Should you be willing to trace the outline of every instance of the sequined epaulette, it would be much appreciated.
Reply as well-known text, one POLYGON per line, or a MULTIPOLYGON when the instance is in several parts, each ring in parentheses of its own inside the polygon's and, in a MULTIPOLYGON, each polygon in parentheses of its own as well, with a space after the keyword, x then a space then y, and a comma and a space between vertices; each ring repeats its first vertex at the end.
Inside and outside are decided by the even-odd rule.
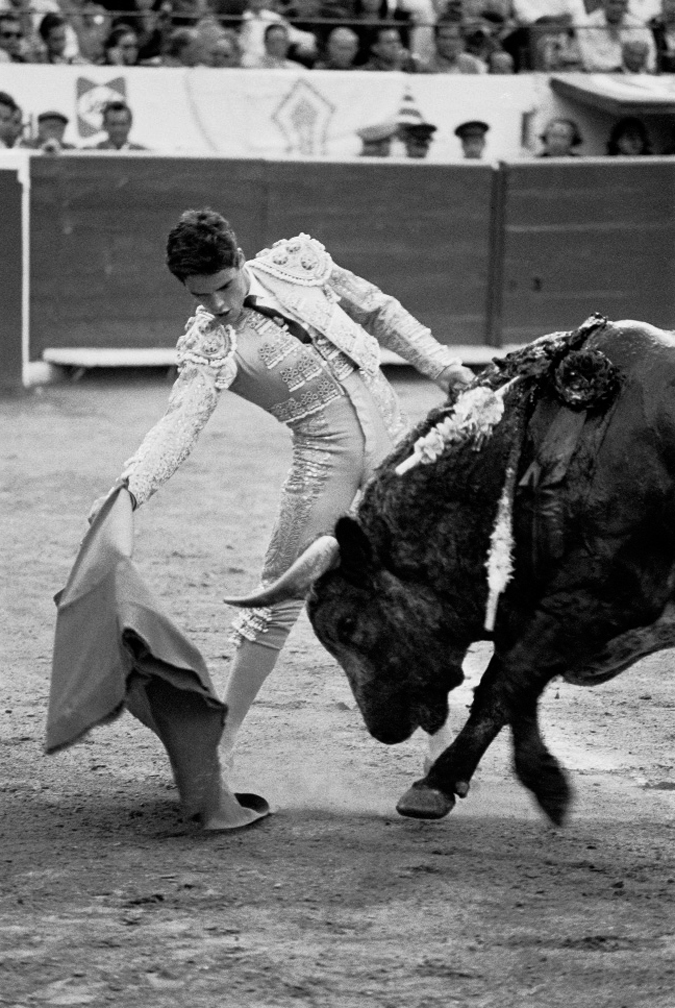
POLYGON ((187 321, 184 334, 177 343, 177 363, 180 368, 190 365, 209 368, 214 376, 216 387, 227 387, 231 382, 236 369, 234 358, 236 347, 236 335, 231 326, 224 326, 216 321, 213 316, 200 307, 195 315, 187 321))
POLYGON ((302 232, 296 237, 275 242, 271 248, 261 250, 250 265, 279 279, 306 286, 320 286, 326 283, 330 276, 333 266, 332 259, 321 243, 302 232))

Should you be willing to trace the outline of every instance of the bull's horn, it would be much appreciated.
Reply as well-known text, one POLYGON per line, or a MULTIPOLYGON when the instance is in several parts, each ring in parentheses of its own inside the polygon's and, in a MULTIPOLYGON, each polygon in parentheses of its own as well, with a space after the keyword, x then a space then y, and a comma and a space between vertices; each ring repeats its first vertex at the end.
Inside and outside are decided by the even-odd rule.
POLYGON ((228 604, 241 607, 265 607, 292 598, 304 598, 314 580, 337 564, 339 557, 339 544, 333 536, 325 535, 320 537, 307 547, 286 572, 271 585, 260 588, 257 592, 247 596, 227 597, 222 600, 228 604))

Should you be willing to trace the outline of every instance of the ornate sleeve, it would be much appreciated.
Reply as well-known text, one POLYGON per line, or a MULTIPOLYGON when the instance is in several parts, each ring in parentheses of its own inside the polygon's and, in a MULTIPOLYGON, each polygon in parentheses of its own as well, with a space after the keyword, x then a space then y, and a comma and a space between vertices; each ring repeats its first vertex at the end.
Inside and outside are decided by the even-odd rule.
POLYGON ((404 358, 421 373, 435 381, 447 367, 461 365, 461 361, 450 348, 441 344, 432 336, 431 331, 416 319, 393 297, 385 294, 371 283, 334 263, 327 285, 340 299, 340 307, 353 319, 363 326, 383 346, 404 358))
POLYGON ((235 335, 231 328, 216 324, 212 316, 202 310, 186 324, 186 331, 177 344, 179 375, 172 389, 166 413, 148 433, 134 455, 126 462, 120 478, 125 481, 138 506, 145 502, 165 482, 169 479, 191 452, 202 429, 216 406, 220 391, 231 384, 236 374, 235 352, 235 335))

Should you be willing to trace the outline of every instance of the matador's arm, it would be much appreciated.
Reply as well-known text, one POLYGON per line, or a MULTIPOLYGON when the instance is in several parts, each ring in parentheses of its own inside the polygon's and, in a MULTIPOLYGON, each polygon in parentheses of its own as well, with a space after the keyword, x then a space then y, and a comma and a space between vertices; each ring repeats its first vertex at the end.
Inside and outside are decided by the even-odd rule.
POLYGON ((327 285, 339 296, 341 308, 378 340, 381 345, 401 356, 421 373, 442 385, 451 384, 467 384, 474 377, 450 348, 441 344, 432 336, 431 331, 416 319, 393 297, 385 294, 375 285, 333 262, 327 285))
POLYGON ((172 389, 166 413, 147 434, 135 454, 126 462, 119 481, 126 484, 138 507, 145 502, 162 484, 168 480, 193 449, 199 434, 216 406, 220 391, 231 384, 236 374, 234 335, 231 330, 215 323, 213 317, 200 308, 196 316, 187 323, 186 331, 177 344, 179 375, 172 389))

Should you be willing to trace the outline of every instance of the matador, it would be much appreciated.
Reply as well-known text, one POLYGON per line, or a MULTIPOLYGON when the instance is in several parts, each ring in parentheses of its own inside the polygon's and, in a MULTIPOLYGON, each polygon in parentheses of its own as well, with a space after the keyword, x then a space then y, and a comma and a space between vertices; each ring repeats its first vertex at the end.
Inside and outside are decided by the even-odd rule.
MULTIPOLYGON (((349 510, 362 487, 407 428, 396 394, 380 368, 380 346, 393 351, 442 388, 470 383, 474 375, 394 298, 336 263, 321 243, 305 234, 279 241, 247 262, 228 221, 211 210, 186 211, 167 237, 167 266, 197 300, 198 307, 177 344, 178 375, 165 413, 126 464, 116 486, 126 485, 136 508, 144 504, 188 456, 225 388, 263 408, 291 430, 292 462, 281 492, 277 519, 264 560, 261 582, 264 586, 278 578, 316 537, 332 532, 337 518, 349 510)), ((223 696, 228 709, 220 750, 230 763, 237 733, 260 688, 272 669, 304 602, 293 599, 267 608, 242 610, 232 627, 237 648, 223 696)), ((231 827, 246 824, 247 810, 234 810, 231 827)))

